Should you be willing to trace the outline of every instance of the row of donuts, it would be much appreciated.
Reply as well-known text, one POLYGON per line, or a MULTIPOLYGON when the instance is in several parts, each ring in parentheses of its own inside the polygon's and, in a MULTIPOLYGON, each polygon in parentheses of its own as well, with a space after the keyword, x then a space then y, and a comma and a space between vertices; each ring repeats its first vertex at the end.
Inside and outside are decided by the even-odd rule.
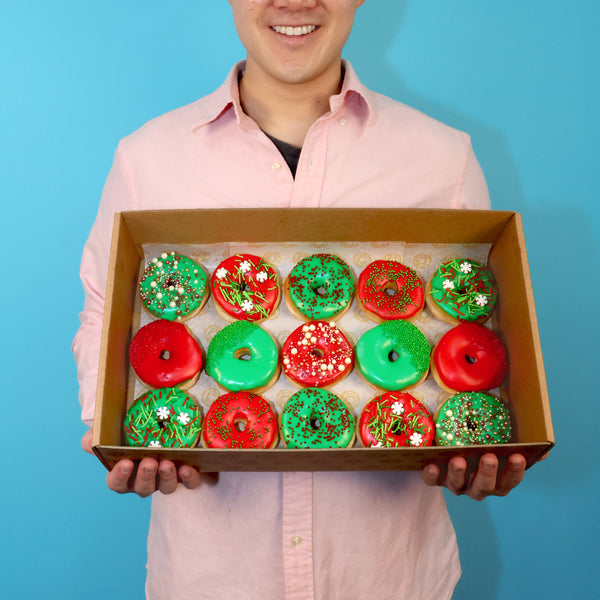
POLYGON ((442 446, 505 443, 509 441, 511 435, 510 418, 503 404, 496 397, 483 393, 462 393, 451 397, 439 408, 434 418, 423 404, 407 392, 384 392, 367 403, 357 421, 344 402, 330 391, 320 388, 304 388, 289 397, 278 419, 268 400, 249 391, 229 392, 218 397, 211 405, 204 419, 197 403, 180 388, 162 388, 146 391, 127 412, 123 429, 128 445, 150 447, 194 447, 200 443, 203 448, 236 449, 266 449, 276 447, 280 438, 287 449, 351 448, 357 439, 367 448, 431 446, 435 443, 442 446))
MULTIPOLYGON (((374 260, 362 271, 356 283, 350 267, 338 256, 331 254, 315 254, 298 261, 284 281, 285 300, 292 314, 300 320, 329 320, 340 317, 348 310, 356 293, 359 304, 369 318, 378 322, 397 319, 414 320, 422 310, 426 301, 435 317, 454 324, 463 321, 482 323, 489 318, 497 300, 497 288, 492 274, 486 267, 471 259, 453 259, 442 264, 427 284, 427 293, 416 271, 399 262, 390 260, 374 260)), ((272 316, 281 301, 281 286, 275 269, 260 257, 249 254, 237 254, 222 260, 209 279, 202 265, 185 256, 172 251, 153 258, 147 265, 139 281, 139 293, 143 306, 155 317, 173 321, 191 318, 201 310, 210 295, 218 313, 228 322, 237 319, 259 322, 272 316)))
POLYGON ((203 368, 225 390, 262 392, 270 388, 278 379, 281 371, 294 384, 301 387, 329 388, 347 376, 355 366, 359 374, 369 383, 382 390, 397 391, 413 388, 423 382, 430 372, 438 385, 450 393, 491 390, 501 385, 508 367, 505 347, 494 331, 475 323, 461 323, 445 333, 432 350, 428 340, 415 324, 401 320, 389 321, 376 325, 360 336, 355 349, 335 322, 311 321, 298 326, 284 341, 281 350, 272 336, 258 324, 246 321, 235 321, 222 328, 211 340, 204 360, 202 349, 185 324, 161 319, 145 324, 132 338, 129 348, 129 362, 141 383, 152 388, 177 387, 188 389, 195 384, 203 368))

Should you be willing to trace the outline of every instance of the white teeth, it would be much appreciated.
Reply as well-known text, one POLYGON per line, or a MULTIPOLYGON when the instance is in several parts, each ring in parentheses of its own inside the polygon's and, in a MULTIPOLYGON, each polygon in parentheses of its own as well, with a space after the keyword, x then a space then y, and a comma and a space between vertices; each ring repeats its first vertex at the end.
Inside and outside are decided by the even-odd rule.
POLYGON ((305 35, 312 32, 316 30, 316 26, 312 25, 307 25, 303 26, 296 27, 288 26, 273 26, 272 29, 276 32, 284 35, 291 36, 296 36, 305 35))

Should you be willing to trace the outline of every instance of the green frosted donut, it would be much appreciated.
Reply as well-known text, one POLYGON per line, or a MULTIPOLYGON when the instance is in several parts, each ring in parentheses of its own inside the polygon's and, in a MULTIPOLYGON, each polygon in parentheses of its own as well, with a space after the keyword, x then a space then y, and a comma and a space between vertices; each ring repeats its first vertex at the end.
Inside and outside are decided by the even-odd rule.
POLYGON ((351 445, 355 436, 355 419, 342 400, 330 392, 321 388, 304 388, 289 398, 280 416, 280 422, 281 434, 287 448, 344 448, 351 445))
POLYGON ((441 405, 435 417, 436 427, 436 443, 443 446, 458 445, 475 445, 507 443, 511 441, 511 421, 509 411, 501 400, 489 394, 476 392, 464 392, 452 396, 441 405))
POLYGON ((201 308, 207 299, 208 289, 208 280, 203 268, 188 257, 172 252, 168 253, 164 252, 160 257, 155 257, 148 263, 140 280, 139 287, 139 294, 144 307, 154 315, 160 318, 172 321, 185 318, 201 308))
POLYGON ((470 259, 453 259, 443 264, 437 269, 430 282, 429 299, 444 313, 454 321, 483 322, 489 317, 496 303, 498 292, 495 280, 491 271, 479 263, 470 259))
POLYGON ((340 314, 351 304, 355 290, 354 278, 348 265, 340 258, 331 254, 316 254, 305 258, 296 264, 291 271, 287 280, 286 288, 288 301, 294 309, 309 320, 328 320, 340 314))
POLYGON ((247 391, 263 389, 275 380, 279 371, 279 351, 276 343, 270 334, 255 323, 248 321, 235 321, 225 327, 214 336, 209 344, 206 357, 206 373, 215 379, 218 384, 230 391, 247 391))
POLYGON ((126 413, 123 429, 125 435, 126 443, 131 446, 146 447, 192 447, 196 445, 201 430, 202 420, 200 410, 194 400, 179 388, 160 388, 146 392, 138 398, 126 413))
POLYGON ((418 384, 428 374, 431 349, 430 345, 423 333, 412 323, 402 320, 386 321, 363 334, 356 345, 355 356, 358 370, 367 381, 382 389, 392 391, 399 391, 418 384))

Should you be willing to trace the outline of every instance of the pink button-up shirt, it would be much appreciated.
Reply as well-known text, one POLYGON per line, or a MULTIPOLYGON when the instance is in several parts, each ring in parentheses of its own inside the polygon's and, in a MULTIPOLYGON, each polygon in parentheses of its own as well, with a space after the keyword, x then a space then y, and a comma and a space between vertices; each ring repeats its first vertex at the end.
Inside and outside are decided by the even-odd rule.
MULTIPOLYGON (((114 211, 174 208, 303 207, 378 207, 489 208, 489 197, 483 175, 473 153, 468 136, 363 86, 347 62, 342 92, 330 99, 330 110, 313 124, 304 142, 295 180, 273 143, 241 109, 237 81, 242 64, 235 66, 222 86, 208 97, 153 120, 120 143, 102 197, 98 214, 83 252, 81 275, 85 291, 85 305, 73 347, 78 367, 83 420, 90 425, 93 417, 99 349, 111 231, 114 211)), ((222 473, 218 483, 190 491, 180 487, 173 495, 154 494, 148 545, 148 599, 247 599, 329 600, 450 598, 460 572, 455 536, 440 489, 425 487, 415 472, 323 472, 315 473, 222 473)))

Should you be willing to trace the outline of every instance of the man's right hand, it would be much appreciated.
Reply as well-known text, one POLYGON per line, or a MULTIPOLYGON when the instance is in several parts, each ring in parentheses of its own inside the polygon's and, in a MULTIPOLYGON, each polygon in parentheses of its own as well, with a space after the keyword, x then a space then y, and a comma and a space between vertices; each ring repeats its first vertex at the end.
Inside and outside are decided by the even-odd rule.
MULTIPOLYGON (((218 479, 218 474, 201 474, 193 467, 186 465, 181 466, 178 471, 173 462, 165 460, 159 462, 150 458, 143 458, 136 469, 134 462, 128 459, 120 460, 107 475, 107 484, 110 489, 119 493, 135 493, 142 497, 147 497, 156 491, 166 494, 174 493, 179 483, 188 489, 195 489, 204 483, 215 484, 218 479)), ((92 455, 92 430, 90 429, 84 435, 82 439, 82 448, 92 455)))

